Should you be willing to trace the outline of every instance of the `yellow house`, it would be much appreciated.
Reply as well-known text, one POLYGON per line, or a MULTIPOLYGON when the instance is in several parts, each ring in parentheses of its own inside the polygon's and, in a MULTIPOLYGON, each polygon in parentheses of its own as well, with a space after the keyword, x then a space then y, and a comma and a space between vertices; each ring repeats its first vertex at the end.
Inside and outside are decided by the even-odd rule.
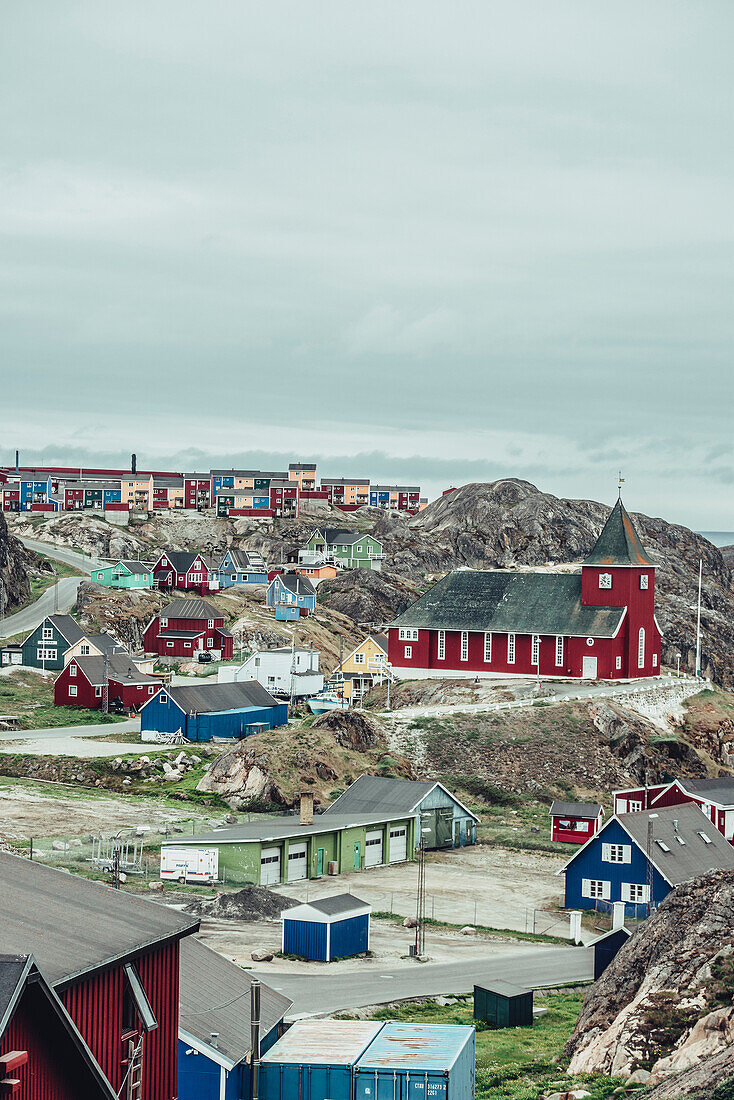
POLYGON ((376 634, 365 639, 334 669, 329 679, 329 689, 341 694, 352 703, 358 702, 376 684, 382 683, 392 676, 388 663, 388 640, 385 634, 376 634))

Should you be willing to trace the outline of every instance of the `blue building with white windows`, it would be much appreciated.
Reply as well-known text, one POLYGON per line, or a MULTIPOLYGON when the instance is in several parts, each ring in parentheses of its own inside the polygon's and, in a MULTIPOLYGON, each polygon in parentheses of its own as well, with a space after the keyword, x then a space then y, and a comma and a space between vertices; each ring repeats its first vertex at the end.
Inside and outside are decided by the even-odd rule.
POLYGON ((216 570, 216 577, 222 590, 238 584, 267 584, 268 579, 266 562, 259 553, 243 549, 229 549, 224 555, 216 570))
POLYGON ((316 591, 311 582, 308 578, 296 573, 284 573, 275 575, 268 588, 266 595, 266 605, 275 609, 275 619, 283 621, 296 620, 314 611, 316 606, 316 591))
POLYGON ((734 870, 734 848, 695 804, 689 803, 659 809, 616 815, 603 826, 600 831, 574 854, 560 873, 565 875, 565 908, 570 909, 611 909, 614 902, 624 902, 626 916, 642 918, 659 905, 673 888, 712 870, 734 870))

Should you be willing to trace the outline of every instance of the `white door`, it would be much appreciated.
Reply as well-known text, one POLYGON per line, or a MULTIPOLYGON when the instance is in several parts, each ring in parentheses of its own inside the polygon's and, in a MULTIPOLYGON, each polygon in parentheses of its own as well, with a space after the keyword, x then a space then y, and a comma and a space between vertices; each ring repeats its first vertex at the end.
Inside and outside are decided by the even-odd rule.
POLYGON ((582 661, 582 678, 587 679, 597 679, 597 658, 590 656, 583 656, 582 661))
POLYGON ((266 848, 261 850, 261 885, 267 885, 279 883, 281 878, 281 856, 280 849, 276 847, 266 848))
POLYGON ((292 882, 305 879, 307 878, 307 843, 290 844, 288 855, 287 881, 292 882))
POLYGON ((383 848, 383 830, 366 831, 365 867, 377 866, 382 864, 383 858, 382 848, 383 848))
POLYGON ((390 829, 390 846, 389 863, 404 861, 407 859, 407 826, 401 826, 390 829))

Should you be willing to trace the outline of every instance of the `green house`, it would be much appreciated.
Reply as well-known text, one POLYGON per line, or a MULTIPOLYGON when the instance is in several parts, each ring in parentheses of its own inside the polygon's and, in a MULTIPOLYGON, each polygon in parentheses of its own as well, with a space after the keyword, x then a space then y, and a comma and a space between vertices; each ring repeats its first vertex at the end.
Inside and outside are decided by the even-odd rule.
POLYGON ((371 535, 342 529, 325 528, 314 531, 308 541, 306 552, 301 555, 305 564, 331 557, 339 564, 348 569, 365 568, 380 570, 383 552, 381 543, 371 535))
POLYGON ((64 668, 64 653, 84 636, 84 632, 70 615, 55 614, 46 617, 25 639, 21 647, 23 665, 48 670, 60 670, 64 668))
POLYGON ((156 587, 155 577, 151 566, 137 560, 121 560, 113 564, 93 571, 90 578, 95 582, 105 586, 119 588, 139 589, 156 587))
POLYGON ((218 849, 219 877, 232 884, 274 885, 414 860, 414 818, 389 818, 382 814, 344 815, 316 815, 312 823, 302 825, 298 814, 294 814, 215 830, 190 837, 183 837, 163 846, 162 854, 183 849, 218 849))

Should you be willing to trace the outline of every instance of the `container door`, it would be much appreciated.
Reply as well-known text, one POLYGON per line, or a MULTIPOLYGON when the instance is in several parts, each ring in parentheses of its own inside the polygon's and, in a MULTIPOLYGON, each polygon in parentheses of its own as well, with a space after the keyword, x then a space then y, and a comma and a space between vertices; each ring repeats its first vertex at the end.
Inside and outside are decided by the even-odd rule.
POLYGON ((404 1100, 405 1094, 403 1090, 405 1083, 401 1074, 391 1071, 383 1071, 379 1072, 364 1070, 357 1074, 355 1084, 355 1100, 404 1100))
POLYGON ((432 1074, 408 1073, 403 1084, 404 1090, 402 1095, 405 1100, 446 1100, 448 1083, 446 1077, 432 1074))
POLYGON ((288 862, 287 881, 292 882, 302 880, 307 878, 307 843, 292 844, 289 849, 288 856, 288 862))
POLYGON ((380 866, 382 862, 383 834, 382 830, 371 830, 366 832, 365 861, 365 867, 380 866))
POLYGON ((261 849, 261 885, 278 884, 281 880, 281 853, 279 848, 275 847, 261 849))
POLYGON ((390 829, 390 847, 389 862, 393 863, 407 860, 407 826, 400 826, 390 829))

